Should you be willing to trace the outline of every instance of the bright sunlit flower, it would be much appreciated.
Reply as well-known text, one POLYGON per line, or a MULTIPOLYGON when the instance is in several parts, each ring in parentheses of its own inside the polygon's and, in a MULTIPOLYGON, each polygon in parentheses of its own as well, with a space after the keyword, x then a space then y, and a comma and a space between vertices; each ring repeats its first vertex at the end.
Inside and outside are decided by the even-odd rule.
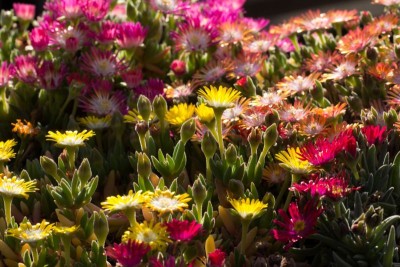
POLYGON ((164 250, 171 241, 168 236, 167 227, 153 221, 149 222, 145 221, 139 224, 138 223, 129 228, 122 237, 122 241, 126 243, 130 240, 134 240, 143 243, 147 244, 154 250, 164 250))
POLYGON ((15 153, 13 149, 13 147, 17 144, 15 140, 11 139, 4 142, 5 141, 0 141, 0 162, 3 162, 10 161, 10 159, 15 157, 15 153))
POLYGON ((105 201, 101 203, 103 209, 107 211, 114 212, 129 210, 136 210, 141 208, 146 199, 145 198, 141 191, 134 193, 131 189, 127 195, 126 195, 109 196, 105 201))
POLYGON ((12 127, 13 125, 14 127, 11 132, 15 132, 21 136, 34 136, 38 134, 39 133, 39 129, 36 127, 35 127, 29 122, 25 120, 25 124, 19 119, 18 118, 16 123, 11 123, 12 127))
POLYGON ((27 199, 29 197, 28 193, 34 192, 37 190, 36 185, 36 181, 26 181, 23 179, 18 178, 14 175, 11 179, 2 174, 0 174, 0 195, 4 197, 12 198, 17 197, 23 197, 27 199))
POLYGON ((148 244, 140 242, 133 240, 128 240, 128 242, 119 244, 115 243, 113 246, 106 247, 106 255, 111 258, 117 261, 122 267, 138 266, 142 260, 145 255, 150 251, 150 247, 148 244))
POLYGON ((77 231, 79 227, 80 226, 75 225, 71 226, 67 226, 57 225, 53 227, 53 232, 56 234, 67 236, 71 235, 77 231))
POLYGON ((240 92, 232 88, 229 88, 221 86, 217 89, 217 87, 212 86, 208 87, 204 86, 204 88, 199 90, 198 94, 204 98, 208 106, 212 107, 214 109, 225 109, 233 107, 233 103, 238 99, 240 98, 241 94, 240 92))
POLYGON ((38 224, 32 225, 30 221, 25 222, 21 222, 20 226, 18 228, 10 229, 7 230, 7 234, 21 240, 22 242, 27 243, 35 243, 42 240, 47 238, 52 232, 53 230, 54 224, 51 224, 45 220, 44 220, 40 223, 36 223, 38 224))
POLYGON ((185 220, 181 221, 176 219, 173 219, 172 221, 165 223, 165 225, 170 235, 171 239, 178 241, 190 241, 197 236, 200 232, 203 226, 195 221, 191 221, 185 220))
POLYGON ((205 123, 209 123, 216 118, 215 117, 214 111, 212 108, 208 107, 204 104, 201 104, 195 109, 197 117, 198 117, 200 122, 205 123))
POLYGON ((123 64, 121 62, 117 57, 118 56, 111 51, 104 51, 97 48, 92 47, 91 50, 83 54, 81 58, 82 64, 82 70, 88 71, 90 73, 96 76, 103 77, 111 77, 124 68, 123 64))
POLYGON ((313 167, 312 166, 307 160, 302 160, 302 159, 300 155, 300 149, 299 147, 295 148, 291 147, 286 151, 282 151, 278 153, 275 157, 275 158, 281 162, 280 165, 293 173, 298 174, 305 174, 311 172, 313 167))
POLYGON ((185 121, 189 120, 193 115, 195 111, 195 107, 193 104, 181 103, 177 105, 176 105, 169 109, 165 116, 165 120, 174 126, 178 126, 182 125, 185 121))
POLYGON ((84 131, 78 133, 78 131, 67 131, 64 133, 57 131, 55 133, 51 131, 48 132, 48 135, 46 135, 48 141, 52 141, 56 142, 56 146, 65 147, 75 147, 84 145, 84 141, 88 140, 91 137, 95 135, 95 134, 92 130, 88 131, 86 130, 82 130, 84 131))
POLYGON ((168 213, 172 213, 178 211, 182 212, 188 208, 188 202, 192 200, 187 193, 179 195, 175 195, 175 193, 168 190, 162 191, 158 189, 154 192, 148 192, 148 198, 146 202, 146 206, 153 211, 155 211, 161 214, 168 213))
POLYGON ((254 199, 247 198, 243 199, 238 199, 240 200, 232 199, 228 199, 228 200, 231 204, 236 212, 243 220, 247 220, 250 221, 260 215, 263 210, 267 208, 268 205, 263 203, 257 199, 254 199))
POLYGON ((366 30, 363 30, 359 28, 356 29, 351 31, 340 39, 338 43, 337 48, 342 54, 357 53, 363 51, 367 46, 372 45, 375 41, 375 36, 366 30))

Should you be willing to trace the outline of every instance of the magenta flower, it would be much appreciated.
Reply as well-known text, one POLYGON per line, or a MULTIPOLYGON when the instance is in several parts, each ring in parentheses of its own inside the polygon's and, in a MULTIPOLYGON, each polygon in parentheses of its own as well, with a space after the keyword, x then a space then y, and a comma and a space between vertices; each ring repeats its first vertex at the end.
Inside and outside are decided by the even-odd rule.
MULTIPOLYGON (((60 0, 58 3, 59 6, 58 6, 57 10, 59 14, 59 16, 64 16, 69 19, 74 19, 79 17, 83 15, 83 14, 80 3, 82 1, 78 0, 60 0)), ((58 1, 53 1, 56 2, 58 1)))
POLYGON ((124 68, 123 64, 121 62, 117 57, 112 51, 104 51, 94 47, 92 47, 91 50, 83 54, 81 58, 82 62, 82 70, 87 71, 91 73, 96 76, 103 77, 110 77, 114 75, 124 68))
POLYGON ((339 152, 343 150, 347 151, 348 153, 354 157, 356 156, 356 152, 357 144, 356 140, 353 134, 353 130, 351 129, 346 129, 334 138, 333 142, 339 152))
POLYGON ((121 74, 121 76, 123 80, 127 85, 128 88, 132 89, 140 85, 141 82, 143 78, 143 74, 141 69, 139 68, 137 69, 135 69, 129 70, 121 74))
POLYGON ((69 52, 73 53, 82 48, 89 38, 88 39, 89 32, 87 27, 82 23, 74 27, 70 26, 66 27, 63 25, 56 24, 48 30, 52 32, 50 36, 50 44, 64 49, 69 52))
POLYGON ((0 69, 0 87, 3 87, 7 85, 11 76, 11 67, 7 62, 3 61, 1 64, 0 69))
POLYGON ((33 20, 35 16, 35 5, 30 4, 18 3, 14 3, 13 5, 13 9, 15 13, 16 16, 20 19, 27 21, 33 20))
POLYGON ((111 1, 109 0, 81 0, 80 3, 83 13, 87 19, 88 20, 92 22, 97 22, 103 19, 106 15, 109 10, 110 5, 111 1))
POLYGON ((15 57, 15 67, 16 77, 22 81, 26 83, 33 83, 37 80, 36 59, 30 56, 22 55, 15 57))
POLYGON ((39 52, 43 51, 47 49, 48 49, 49 40, 49 36, 47 31, 44 29, 40 27, 36 27, 38 28, 35 28, 30 32, 29 37, 33 49, 39 52))
POLYGON ((59 88, 59 87, 63 81, 65 76, 67 72, 66 66, 62 63, 61 66, 55 66, 53 62, 49 61, 44 61, 37 71, 40 82, 44 89, 49 90, 53 90, 59 88))
POLYGON ((150 246, 144 243, 140 243, 136 241, 130 240, 126 243, 116 244, 115 242, 113 246, 107 247, 106 252, 107 256, 116 260, 124 267, 132 267, 139 266, 143 258, 150 250, 150 246))
POLYGON ((218 249, 217 249, 210 253, 209 252, 208 258, 208 262, 210 267, 220 267, 224 266, 226 255, 222 250, 218 249))
POLYGON ((180 221, 176 219, 173 219, 173 220, 165 224, 170 235, 171 239, 178 241, 190 241, 195 237, 198 235, 202 228, 202 225, 198 223, 195 221, 191 221, 183 220, 185 221, 180 221))
POLYGON ((166 14, 173 14, 175 15, 182 14, 183 11, 189 8, 189 4, 185 1, 179 0, 171 0, 167 1, 163 0, 150 0, 150 4, 153 9, 160 11, 166 14))
POLYGON ((138 47, 142 45, 146 36, 148 30, 144 28, 140 23, 140 22, 135 23, 133 22, 125 22, 121 24, 120 24, 117 29, 117 42, 120 47, 124 49, 128 49, 138 47))
POLYGON ((98 87, 97 89, 96 86, 93 93, 87 96, 80 99, 80 105, 84 110, 85 112, 96 115, 100 116, 111 115, 117 112, 124 114, 128 111, 125 102, 125 97, 122 91, 113 92, 106 88, 98 87))
POLYGON ((161 259, 159 260, 155 258, 151 258, 149 262, 149 266, 154 267, 174 267, 176 266, 175 261, 175 257, 171 256, 170 255, 167 259, 161 260, 161 259))
POLYGON ((103 44, 109 44, 114 42, 117 35, 118 25, 118 24, 112 21, 104 21, 102 24, 101 28, 100 33, 98 33, 96 37, 99 42, 103 44))
POLYGON ((285 39, 278 40, 277 43, 277 47, 283 51, 283 52, 288 53, 292 52, 296 49, 295 48, 293 44, 289 38, 283 38, 285 39))
POLYGON ((330 142, 325 138, 318 138, 315 143, 311 142, 307 143, 307 144, 300 148, 300 155, 302 160, 306 160, 315 166, 318 166, 326 164, 332 161, 340 151, 337 146, 337 142, 330 142))
POLYGON ((134 88, 134 92, 138 95, 143 95, 150 99, 151 101, 158 95, 163 95, 164 93, 164 84, 162 80, 154 78, 150 78, 144 85, 136 86, 138 87, 134 88))
POLYGON ((380 144, 383 142, 387 135, 386 128, 387 130, 386 126, 372 125, 365 125, 361 130, 361 131, 365 137, 369 146, 373 145, 374 144, 380 144))
POLYGON ((180 76, 186 73, 186 64, 185 62, 181 60, 176 59, 170 64, 170 68, 174 73, 175 75, 180 76))
POLYGON ((321 214, 323 210, 319 207, 317 202, 313 200, 309 200, 306 204, 302 210, 299 210, 298 204, 293 202, 289 204, 289 208, 288 209, 290 218, 284 210, 280 209, 278 212, 282 220, 275 219, 274 222, 281 230, 276 229, 272 229, 271 232, 276 240, 286 244, 284 249, 288 249, 293 246, 294 243, 307 237, 315 232, 315 226, 318 218, 321 214))

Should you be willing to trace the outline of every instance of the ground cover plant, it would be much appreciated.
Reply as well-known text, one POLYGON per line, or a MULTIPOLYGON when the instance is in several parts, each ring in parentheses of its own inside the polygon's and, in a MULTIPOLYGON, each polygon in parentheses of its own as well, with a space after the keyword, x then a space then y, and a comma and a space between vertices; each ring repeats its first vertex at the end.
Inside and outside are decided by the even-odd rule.
POLYGON ((13 11, 2 10, 0 16, 0 196, 0 266, 347 266, 391 266, 399 261, 400 147, 399 131, 400 83, 400 55, 399 0, 375 0, 373 4, 384 5, 384 13, 374 18, 368 11, 334 10, 324 13, 314 10, 279 25, 269 25, 269 20, 248 18, 243 11, 244 0, 227 1, 133 0, 120 2, 107 0, 48 0, 43 15, 34 19, 34 6, 15 3, 13 11))

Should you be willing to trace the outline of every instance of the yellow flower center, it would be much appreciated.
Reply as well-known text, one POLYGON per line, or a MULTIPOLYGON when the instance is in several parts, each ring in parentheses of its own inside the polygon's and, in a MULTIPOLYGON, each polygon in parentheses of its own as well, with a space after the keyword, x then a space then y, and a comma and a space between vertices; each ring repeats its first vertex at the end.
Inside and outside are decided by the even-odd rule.
POLYGON ((294 225, 294 229, 297 233, 304 230, 305 226, 305 222, 303 220, 299 220, 295 222, 294 225))
POLYGON ((157 234, 155 233, 150 229, 144 229, 143 232, 137 234, 137 240, 141 241, 145 243, 149 243, 157 240, 157 234))

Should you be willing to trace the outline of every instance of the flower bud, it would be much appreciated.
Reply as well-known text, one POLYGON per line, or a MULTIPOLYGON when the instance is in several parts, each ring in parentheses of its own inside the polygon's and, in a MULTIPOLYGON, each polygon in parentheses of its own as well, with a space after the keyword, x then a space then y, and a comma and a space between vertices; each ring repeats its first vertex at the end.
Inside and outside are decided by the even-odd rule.
POLYGON ((185 143, 193 136, 196 130, 196 127, 194 119, 193 118, 188 120, 182 124, 180 134, 182 142, 185 143))
POLYGON ((100 212, 94 211, 94 215, 93 213, 94 219, 94 232, 100 245, 104 247, 107 237, 109 230, 108 221, 103 211, 98 211, 100 212))
POLYGON ((207 192, 206 188, 201 182, 199 178, 197 178, 194 182, 192 188, 193 200, 194 198, 195 203, 197 203, 202 204, 206 198, 207 194, 207 192))
POLYGON ((365 214, 365 221, 366 225, 372 229, 379 225, 382 222, 383 218, 383 210, 381 207, 373 208, 373 206, 370 206, 370 207, 365 214))
POLYGON ((217 149, 217 145, 216 141, 212 135, 208 130, 204 135, 201 145, 201 148, 206 158, 212 158, 214 155, 217 149))
POLYGON ((275 145, 278 136, 277 127, 275 123, 270 126, 269 126, 265 132, 263 137, 264 145, 265 147, 266 145, 268 149, 274 145, 275 145))
POLYGON ((274 109, 273 108, 270 112, 269 111, 265 117, 265 122, 267 126, 272 125, 274 123, 278 123, 280 119, 278 111, 274 109))
POLYGON ((137 171, 140 176, 144 178, 148 178, 150 175, 152 170, 151 167, 151 163, 149 157, 144 153, 137 153, 138 160, 137 163, 137 171))
POLYGON ((386 124, 388 128, 388 129, 392 129, 395 122, 396 123, 398 120, 398 116, 395 110, 391 108, 388 112, 384 112, 383 117, 386 124))
POLYGON ((52 176, 53 177, 58 181, 57 178, 59 177, 57 173, 58 168, 56 163, 55 163, 53 159, 50 158, 45 156, 41 156, 40 159, 40 164, 45 173, 52 176))
POLYGON ((243 183, 239 180, 231 179, 229 182, 228 186, 229 190, 232 194, 232 198, 237 199, 243 197, 244 193, 244 187, 243 183))
POLYGON ((1 10, 0 19, 0 24, 5 28, 11 28, 12 24, 12 12, 9 10, 1 10))
POLYGON ((148 121, 149 120, 152 109, 152 107, 150 101, 146 96, 142 95, 140 95, 138 101, 137 106, 139 114, 141 115, 144 121, 148 121))
POLYGON ((235 163, 237 159, 237 151, 235 147, 232 143, 230 143, 225 153, 226 159, 228 164, 231 165, 235 164, 235 163))
POLYGON ((367 58, 371 61, 373 62, 377 62, 376 61, 378 57, 378 53, 376 48, 374 47, 368 47, 366 51, 367 58))
POLYGON ((360 112, 362 108, 362 103, 361 99, 357 96, 356 95, 352 95, 347 97, 346 96, 346 100, 349 106, 356 112, 360 112))
POLYGON ((90 164, 87 158, 84 158, 79 168, 78 169, 78 175, 80 179, 82 184, 86 184, 89 179, 91 178, 92 174, 92 173, 91 169, 90 164))
POLYGON ((366 25, 373 21, 373 17, 371 13, 372 12, 366 11, 362 11, 361 14, 361 18, 360 20, 363 25, 366 25))
POLYGON ((222 250, 218 249, 217 249, 210 253, 209 253, 208 257, 209 265, 207 266, 214 267, 220 267, 224 266, 226 254, 222 250))
POLYGON ((186 72, 186 65, 184 61, 176 59, 170 64, 170 68, 174 73, 176 76, 180 76, 185 74, 186 72))
POLYGON ((256 151, 259 145, 262 141, 262 136, 261 132, 257 129, 253 128, 248 136, 248 138, 247 139, 252 149, 252 151, 256 151))
POLYGON ((148 125, 148 123, 144 121, 142 121, 138 122, 135 126, 135 129, 138 134, 141 135, 145 135, 149 128, 148 125))
POLYGON ((155 113, 159 119, 164 119, 164 117, 168 109, 166 100, 165 100, 163 96, 159 95, 158 95, 154 98, 153 103, 153 109, 155 113))
POLYGON ((324 90, 321 83, 317 80, 315 82, 315 89, 314 87, 311 91, 311 93, 313 97, 316 101, 321 102, 323 100, 324 94, 324 90))

